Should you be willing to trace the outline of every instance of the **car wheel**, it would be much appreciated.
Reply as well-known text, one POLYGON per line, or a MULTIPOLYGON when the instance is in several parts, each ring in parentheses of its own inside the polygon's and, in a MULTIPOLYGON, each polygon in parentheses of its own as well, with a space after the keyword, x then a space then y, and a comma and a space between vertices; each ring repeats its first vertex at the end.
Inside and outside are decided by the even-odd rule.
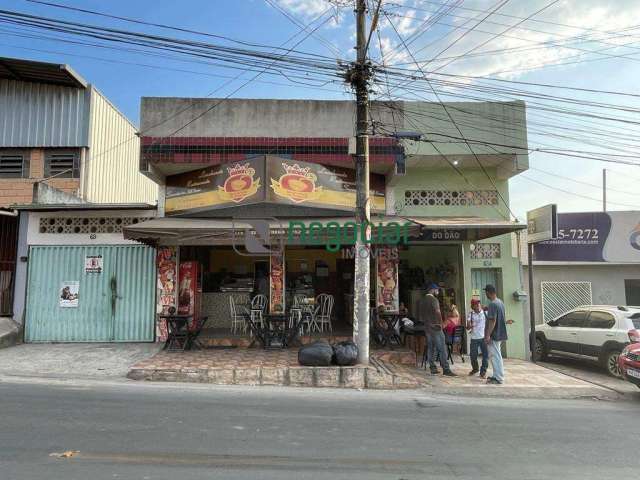
POLYGON ((603 361, 604 366, 610 375, 617 378, 621 378, 622 374, 618 365, 618 359, 621 352, 616 350, 612 350, 607 352, 604 356, 603 361))
POLYGON ((548 355, 548 352, 545 340, 541 338, 536 338, 535 345, 536 354, 536 358, 543 361, 547 359, 548 355))

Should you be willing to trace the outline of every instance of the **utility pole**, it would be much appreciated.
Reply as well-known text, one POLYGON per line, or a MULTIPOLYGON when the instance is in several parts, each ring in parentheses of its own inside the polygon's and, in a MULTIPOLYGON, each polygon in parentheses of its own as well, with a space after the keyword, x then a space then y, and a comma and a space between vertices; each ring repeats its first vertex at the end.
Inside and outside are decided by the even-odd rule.
POLYGON ((603 169, 602 174, 603 194, 602 199, 603 197, 603 212, 606 212, 606 169, 603 169))
POLYGON ((357 28, 356 61, 350 73, 350 81, 356 95, 356 152, 355 156, 356 178, 356 223, 360 229, 356 234, 354 280, 353 336, 359 350, 358 363, 367 365, 369 361, 370 255, 366 254, 369 250, 371 235, 369 191, 369 144, 368 131, 369 103, 368 93, 370 73, 370 68, 367 61, 366 0, 357 0, 356 5, 357 28))

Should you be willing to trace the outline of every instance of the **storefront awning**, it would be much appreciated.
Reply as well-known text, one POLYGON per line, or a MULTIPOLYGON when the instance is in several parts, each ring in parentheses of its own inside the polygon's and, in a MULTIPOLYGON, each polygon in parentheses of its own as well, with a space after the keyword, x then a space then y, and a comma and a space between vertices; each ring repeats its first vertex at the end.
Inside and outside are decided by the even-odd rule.
MULTIPOLYGON (((130 225, 123 228, 125 238, 151 244, 176 245, 229 245, 236 241, 242 241, 245 232, 250 231, 255 235, 255 230, 261 226, 256 220, 202 219, 167 217, 161 217, 137 224, 130 225)), ((351 217, 337 217, 333 218, 319 217, 307 219, 265 219, 271 235, 285 235, 291 225, 298 227, 303 225, 307 228, 313 224, 320 224, 324 226, 331 224, 341 226, 356 221, 351 217)), ((394 223, 409 226, 409 233, 413 236, 419 234, 420 226, 405 218, 393 216, 372 216, 371 221, 374 230, 380 226, 387 226, 394 223)))
POLYGON ((526 225, 521 223, 511 221, 469 216, 470 217, 404 217, 408 220, 422 226, 422 232, 421 239, 429 241, 477 241, 520 230, 526 229, 526 225))
MULTIPOLYGON (((125 238, 152 244, 179 245, 228 245, 237 240, 242 240, 246 231, 251 231, 255 234, 256 220, 204 219, 161 217, 138 224, 129 225, 123 229, 125 238)), ((514 222, 478 217, 412 217, 390 216, 374 216, 370 219, 374 229, 392 224, 409 225, 409 234, 412 240, 437 241, 447 242, 456 241, 476 241, 527 228, 524 224, 514 222)), ((330 223, 342 226, 355 220, 351 217, 340 217, 332 218, 321 217, 306 219, 265 219, 271 234, 286 234, 291 222, 308 227, 314 223, 320 223, 325 226, 330 223)))

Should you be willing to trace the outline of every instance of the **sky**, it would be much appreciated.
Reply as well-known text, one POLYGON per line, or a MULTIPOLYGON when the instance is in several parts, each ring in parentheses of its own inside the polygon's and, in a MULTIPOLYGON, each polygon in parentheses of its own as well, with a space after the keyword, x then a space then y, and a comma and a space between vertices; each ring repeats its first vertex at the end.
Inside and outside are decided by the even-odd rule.
MULTIPOLYGON (((458 83, 455 87, 443 85, 437 89, 441 100, 463 100, 465 95, 485 99, 523 98, 527 103, 528 138, 531 148, 553 148, 568 152, 588 152, 580 156, 606 154, 611 160, 639 163, 633 166, 533 151, 530 155, 530 170, 510 180, 511 209, 523 220, 526 211, 548 203, 557 203, 560 212, 602 210, 602 169, 607 168, 608 210, 640 210, 640 158, 635 158, 640 146, 640 88, 640 0, 383 0, 378 34, 372 38, 370 54, 373 61, 412 72, 425 71, 448 75, 458 83), (558 85, 573 88, 562 90, 510 83, 497 84, 520 92, 478 92, 477 88, 487 82, 469 77, 489 77, 510 81, 558 85), (564 98, 557 103, 539 97, 540 93, 564 98), (559 115, 560 109, 571 109, 580 115, 559 115), (602 91, 620 92, 632 95, 611 95, 602 91), (573 90, 577 88, 596 90, 600 93, 573 90), (600 108, 584 102, 606 104, 600 108)), ((216 66, 194 58, 159 56, 44 39, 33 39, 32 35, 62 36, 55 34, 0 23, 0 55, 67 64, 106 95, 125 115, 138 125, 141 96, 277 98, 352 99, 352 93, 339 81, 323 84, 309 74, 304 86, 281 76, 262 75, 241 88, 254 74, 216 66)), ((352 3, 347 0, 127 0, 47 0, 55 3, 198 31, 263 45, 291 47, 306 36, 294 49, 325 56, 329 61, 354 59, 355 27, 352 3), (300 25, 309 25, 307 31, 321 24, 311 36, 303 33, 300 25)), ((0 0, 0 9, 205 42, 232 45, 217 38, 134 24, 21 0, 0 0)), ((419 93, 397 87, 386 91, 382 84, 372 98, 437 99, 427 88, 419 93)))

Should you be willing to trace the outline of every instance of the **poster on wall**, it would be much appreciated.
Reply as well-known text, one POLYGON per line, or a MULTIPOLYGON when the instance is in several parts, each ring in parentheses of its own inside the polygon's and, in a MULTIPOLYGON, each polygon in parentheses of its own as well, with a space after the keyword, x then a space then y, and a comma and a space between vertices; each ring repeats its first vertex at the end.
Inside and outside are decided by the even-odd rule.
MULTIPOLYGON (((156 256, 158 301, 157 310, 160 314, 168 314, 171 307, 176 307, 177 257, 176 247, 159 247, 156 256)), ((165 321, 158 321, 156 334, 158 341, 165 341, 167 337, 167 327, 165 321)))
POLYGON ((85 255, 85 273, 97 273, 99 274, 103 272, 103 259, 102 255, 85 255))
POLYGON ((388 247, 383 249, 379 249, 376 262, 376 306, 383 305, 386 312, 395 313, 399 312, 399 291, 398 278, 399 256, 397 247, 388 247))
POLYGON ((179 273, 178 304, 178 313, 185 315, 196 315, 197 280, 198 278, 198 262, 192 261, 180 262, 179 273))
POLYGON ((60 288, 59 295, 59 306, 63 308, 77 308, 79 305, 79 281, 63 281, 60 288))
POLYGON ((284 313, 285 305, 285 298, 284 259, 284 254, 271 254, 270 259, 270 307, 269 309, 270 313, 284 313))

